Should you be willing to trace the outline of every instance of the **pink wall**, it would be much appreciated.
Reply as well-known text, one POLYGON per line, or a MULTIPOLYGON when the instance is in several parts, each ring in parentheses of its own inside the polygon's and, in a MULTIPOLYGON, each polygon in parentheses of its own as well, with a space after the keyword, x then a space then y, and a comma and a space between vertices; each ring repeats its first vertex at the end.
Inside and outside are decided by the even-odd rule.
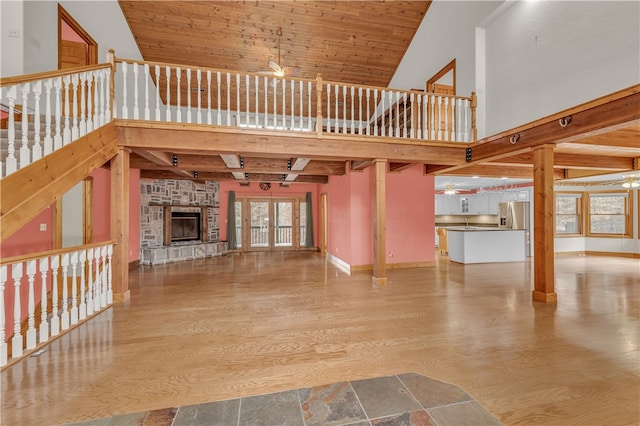
MULTIPOLYGON (((392 264, 434 262, 435 258, 435 248, 433 242, 435 238, 434 195, 434 181, 432 177, 423 176, 421 167, 417 165, 398 173, 388 173, 386 179, 386 223, 387 263, 392 264)), ((322 191, 327 193, 328 207, 328 252, 353 266, 373 264, 373 184, 372 167, 360 172, 349 172, 344 176, 334 176, 329 178, 329 183, 323 186, 322 191)))
POLYGON ((0 257, 4 258, 43 251, 51 250, 53 247, 53 212, 51 207, 48 207, 38 215, 31 221, 18 231, 6 240, 0 244, 0 257), (46 225, 46 231, 40 231, 40 224, 46 225))
POLYGON ((250 186, 242 186, 237 182, 221 181, 220 186, 219 200, 220 202, 220 241, 227 241, 227 234, 226 230, 227 222, 228 196, 229 191, 235 191, 237 199, 240 196, 247 197, 288 198, 295 197, 304 198, 307 192, 312 192, 314 234, 314 241, 317 247, 319 244, 319 194, 318 184, 293 184, 288 187, 282 187, 278 184, 273 184, 267 192, 260 189, 257 182, 252 182, 250 186))

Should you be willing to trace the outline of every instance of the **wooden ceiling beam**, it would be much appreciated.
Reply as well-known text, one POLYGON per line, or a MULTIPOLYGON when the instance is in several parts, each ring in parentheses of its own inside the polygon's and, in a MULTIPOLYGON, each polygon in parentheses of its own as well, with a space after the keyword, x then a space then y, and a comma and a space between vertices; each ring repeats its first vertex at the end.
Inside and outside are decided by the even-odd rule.
MULTIPOLYGON (((613 171, 620 170, 628 170, 632 168, 633 159, 628 157, 618 156, 586 155, 556 152, 554 155, 554 167, 565 168, 591 169, 598 170, 609 170, 613 171)), ((532 164, 533 158, 532 152, 526 153, 500 159, 489 163, 493 165, 530 164, 532 164)))
POLYGON ((408 168, 414 165, 416 163, 404 163, 390 162, 389 165, 389 171, 392 172, 399 172, 408 168))
POLYGON ((369 160, 353 160, 349 162, 350 170, 353 171, 361 171, 367 168, 373 164, 373 161, 369 160))
MULTIPOLYGON (((177 176, 170 171, 164 170, 141 170, 140 177, 147 179, 183 179, 203 181, 236 181, 231 172, 198 172, 198 177, 195 179, 193 175, 177 176)), ((252 182, 271 182, 284 183, 283 174, 248 173, 247 177, 243 179, 243 181, 252 182)), ((328 176, 299 175, 294 181, 290 181, 287 183, 328 183, 328 176)))
POLYGON ((631 88, 620 91, 591 102, 534 122, 513 129, 471 145, 471 162, 475 163, 492 161, 511 155, 519 154, 539 145, 551 143, 560 143, 574 141, 590 136, 616 130, 624 126, 634 125, 640 118, 640 84, 631 88))
MULTIPOLYGON (((468 176, 491 177, 497 178, 504 177, 528 179, 533 179, 533 166, 525 164, 519 165, 505 165, 483 164, 475 164, 467 167, 450 171, 448 166, 429 165, 425 165, 425 174, 441 176, 450 175, 468 176)), ((565 177, 565 169, 561 168, 554 168, 554 178, 561 179, 565 177)))

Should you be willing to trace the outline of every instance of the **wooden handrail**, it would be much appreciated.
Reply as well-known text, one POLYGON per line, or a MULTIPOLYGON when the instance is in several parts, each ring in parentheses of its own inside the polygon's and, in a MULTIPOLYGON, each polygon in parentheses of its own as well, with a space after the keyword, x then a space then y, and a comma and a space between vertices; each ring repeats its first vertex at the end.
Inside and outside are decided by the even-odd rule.
POLYGON ((326 87, 326 84, 353 87, 357 89, 360 88, 364 89, 376 90, 376 88, 379 92, 384 91, 388 92, 390 91, 410 94, 413 93, 416 95, 424 95, 441 96, 449 98, 465 100, 471 101, 472 96, 459 96, 455 95, 443 94, 432 92, 428 92, 417 90, 413 90, 397 89, 388 87, 374 86, 368 86, 364 85, 347 83, 330 81, 323 81, 323 83, 326 87))
POLYGON ((61 70, 50 71, 17 76, 2 78, 0 82, 0 87, 10 86, 11 85, 28 83, 29 82, 70 75, 80 72, 85 72, 107 68, 111 68, 109 63, 104 63, 95 65, 78 67, 68 68, 61 70))
POLYGON ((105 240, 107 241, 98 242, 84 245, 58 249, 49 250, 41 252, 24 255, 15 256, 7 258, 0 259, 0 265, 5 265, 17 263, 32 259, 40 258, 48 256, 61 254, 98 247, 111 244, 115 245, 117 240, 105 240))

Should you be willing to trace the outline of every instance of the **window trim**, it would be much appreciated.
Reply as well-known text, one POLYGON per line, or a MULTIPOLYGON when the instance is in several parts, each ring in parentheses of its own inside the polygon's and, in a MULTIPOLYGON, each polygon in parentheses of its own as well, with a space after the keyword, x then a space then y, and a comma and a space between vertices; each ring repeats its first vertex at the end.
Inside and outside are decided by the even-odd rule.
POLYGON ((585 198, 585 193, 581 191, 554 191, 554 236, 559 238, 572 237, 583 237, 585 234, 585 210, 584 206, 585 198), (556 211, 557 205, 557 199, 559 195, 570 195, 575 196, 576 202, 578 221, 578 233, 558 233, 556 226, 556 219, 558 215, 556 211))
POLYGON ((607 190, 603 191, 594 191, 586 193, 585 205, 586 235, 587 237, 598 238, 632 238, 633 226, 633 212, 634 208, 633 197, 633 192, 629 190, 607 190), (593 195, 608 195, 606 194, 617 195, 625 195, 625 211, 624 215, 625 221, 625 229, 623 234, 618 234, 596 233, 591 232, 591 219, 590 200, 593 195))

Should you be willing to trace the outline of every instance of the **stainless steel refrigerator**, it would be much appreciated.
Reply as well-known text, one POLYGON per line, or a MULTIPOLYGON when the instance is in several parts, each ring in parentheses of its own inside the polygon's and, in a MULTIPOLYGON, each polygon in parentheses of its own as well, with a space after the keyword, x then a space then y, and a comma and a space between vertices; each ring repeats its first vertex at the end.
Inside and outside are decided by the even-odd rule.
POLYGON ((527 201, 514 201, 512 202, 503 202, 499 203, 499 228, 510 229, 520 229, 525 230, 525 254, 527 257, 531 256, 530 237, 530 203, 527 201))

